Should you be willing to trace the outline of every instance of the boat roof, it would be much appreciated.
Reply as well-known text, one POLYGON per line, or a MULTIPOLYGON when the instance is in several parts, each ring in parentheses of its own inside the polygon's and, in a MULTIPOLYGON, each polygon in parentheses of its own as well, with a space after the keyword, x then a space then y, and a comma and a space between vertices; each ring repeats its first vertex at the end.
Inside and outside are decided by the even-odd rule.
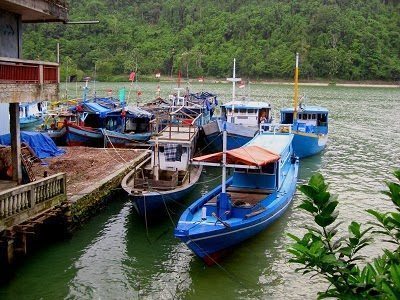
POLYGON ((279 155, 286 149, 288 145, 292 142, 293 136, 292 134, 282 133, 275 133, 277 134, 269 133, 260 133, 251 140, 244 146, 258 146, 267 150, 271 152, 275 153, 279 155))
POLYGON ((271 106, 271 104, 264 102, 248 100, 233 100, 235 101, 231 101, 220 106, 223 107, 228 108, 232 108, 233 105, 234 107, 235 108, 259 109, 262 108, 270 108, 271 106))
POLYGON ((176 124, 168 124, 162 131, 157 134, 153 135, 149 141, 150 144, 155 144, 157 140, 159 144, 180 144, 191 145, 197 137, 198 130, 198 126, 184 126, 176 124))
MULTIPOLYGON (((315 113, 328 113, 328 109, 320 106, 307 106, 303 105, 302 107, 299 107, 298 112, 315 113)), ((294 108, 292 107, 288 108, 285 108, 281 109, 281 113, 289 113, 294 111, 294 108)))
MULTIPOLYGON (((280 155, 277 154, 259 146, 255 145, 249 145, 227 151, 226 154, 226 159, 228 164, 242 164, 252 166, 263 166, 269 163, 277 161, 280 159, 280 155)), ((219 152, 217 153, 211 154, 193 158, 194 161, 203 162, 207 162, 218 163, 222 161, 223 152, 219 152)))

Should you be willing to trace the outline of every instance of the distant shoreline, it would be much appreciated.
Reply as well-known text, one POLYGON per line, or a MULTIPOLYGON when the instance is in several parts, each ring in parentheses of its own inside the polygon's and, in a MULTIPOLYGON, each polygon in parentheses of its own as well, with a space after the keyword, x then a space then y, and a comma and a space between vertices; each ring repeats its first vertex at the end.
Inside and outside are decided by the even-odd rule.
MULTIPOLYGON (((349 87, 360 87, 383 88, 400 88, 400 81, 396 82, 388 82, 375 80, 361 81, 345 81, 340 80, 336 81, 302 80, 300 78, 299 86, 319 86, 323 87, 326 86, 349 87)), ((232 84, 224 78, 204 78, 204 82, 199 82, 198 78, 189 78, 189 81, 185 78, 181 78, 181 84, 184 85, 188 82, 192 84, 232 84)), ((294 85, 293 81, 285 80, 279 80, 273 79, 249 80, 243 79, 244 83, 250 82, 254 84, 277 85, 294 85)), ((175 77, 163 76, 162 78, 158 79, 148 76, 142 75, 138 82, 168 83, 173 82, 177 82, 179 78, 175 77)), ((121 80, 102 81, 96 80, 99 82, 129 83, 129 81, 121 80)), ((77 81, 80 82, 85 82, 83 81, 77 81)))

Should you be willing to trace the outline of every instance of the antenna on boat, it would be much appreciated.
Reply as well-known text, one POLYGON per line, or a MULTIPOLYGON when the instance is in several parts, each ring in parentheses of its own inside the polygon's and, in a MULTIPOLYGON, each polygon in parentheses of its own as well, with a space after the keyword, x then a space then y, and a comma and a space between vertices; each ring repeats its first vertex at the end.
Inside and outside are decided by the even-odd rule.
POLYGON ((293 119, 296 120, 297 120, 298 101, 298 84, 299 66, 299 53, 296 53, 296 63, 294 81, 294 110, 293 119))
MULTIPOLYGON (((235 93, 236 82, 242 81, 241 80, 241 78, 236 78, 236 59, 234 58, 233 70, 233 74, 232 78, 227 78, 227 82, 228 81, 232 82, 232 101, 235 101, 236 96, 235 93)), ((234 103, 232 106, 232 117, 233 119, 234 107, 234 103)))

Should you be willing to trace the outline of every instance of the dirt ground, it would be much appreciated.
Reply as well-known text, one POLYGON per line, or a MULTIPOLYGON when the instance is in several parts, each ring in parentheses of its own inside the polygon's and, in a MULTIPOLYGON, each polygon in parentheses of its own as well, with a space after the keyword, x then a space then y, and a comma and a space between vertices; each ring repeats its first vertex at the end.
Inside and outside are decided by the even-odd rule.
POLYGON ((95 148, 83 147, 59 147, 67 152, 63 155, 44 159, 42 162, 35 162, 32 168, 35 174, 36 178, 43 178, 46 171, 48 176, 58 173, 63 172, 67 173, 67 194, 70 195, 76 194, 88 187, 93 183, 103 179, 122 167, 128 162, 134 159, 141 153, 140 150, 128 149, 95 148))

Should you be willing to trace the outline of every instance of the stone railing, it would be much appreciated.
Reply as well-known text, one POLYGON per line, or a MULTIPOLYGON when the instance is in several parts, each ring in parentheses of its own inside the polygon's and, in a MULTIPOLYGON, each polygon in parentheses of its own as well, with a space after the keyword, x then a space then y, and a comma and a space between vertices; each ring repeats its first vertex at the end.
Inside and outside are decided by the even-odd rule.
POLYGON ((60 173, 37 181, 6 190, 0 192, 0 232, 10 226, 16 225, 27 220, 30 217, 61 202, 66 199, 66 177, 65 173, 60 173))

